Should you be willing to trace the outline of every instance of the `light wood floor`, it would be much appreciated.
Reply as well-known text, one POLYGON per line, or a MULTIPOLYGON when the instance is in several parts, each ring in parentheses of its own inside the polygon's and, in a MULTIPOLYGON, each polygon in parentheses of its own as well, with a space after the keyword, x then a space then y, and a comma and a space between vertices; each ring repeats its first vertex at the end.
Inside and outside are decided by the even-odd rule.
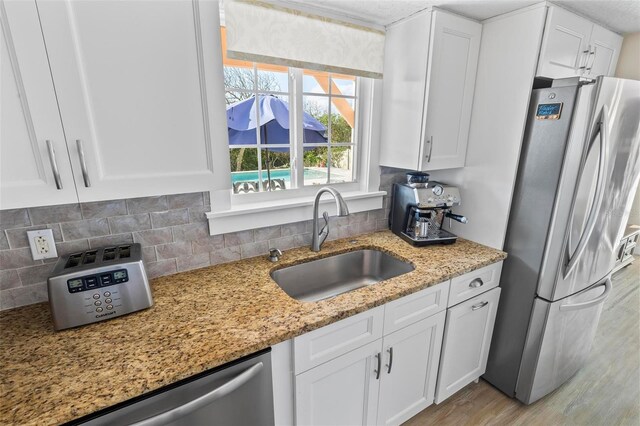
POLYGON ((508 397, 483 380, 469 385, 442 404, 429 407, 407 422, 404 426, 432 425, 550 425, 640 425, 640 257, 636 256, 636 261, 630 266, 616 273, 613 278, 613 288, 611 296, 606 301, 588 363, 569 381, 553 393, 529 406, 524 405, 508 397))

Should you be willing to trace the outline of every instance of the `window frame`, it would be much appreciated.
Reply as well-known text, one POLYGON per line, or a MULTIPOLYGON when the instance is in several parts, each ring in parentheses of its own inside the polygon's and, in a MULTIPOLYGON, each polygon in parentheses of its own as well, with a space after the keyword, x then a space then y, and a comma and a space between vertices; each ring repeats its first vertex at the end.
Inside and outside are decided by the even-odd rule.
MULTIPOLYGON (((207 92, 203 102, 210 105, 212 141, 211 152, 213 164, 213 181, 210 194, 211 212, 206 213, 209 224, 209 234, 214 235, 312 219, 313 203, 317 190, 328 185, 312 185, 296 189, 248 194, 233 194, 229 156, 228 130, 226 124, 226 110, 223 59, 219 15, 213 12, 213 6, 205 6, 213 18, 203 21, 202 31, 203 35, 204 67, 207 92)), ((379 154, 380 123, 382 118, 382 80, 361 78, 358 87, 356 111, 359 117, 356 123, 358 134, 355 182, 334 184, 342 194, 352 213, 383 208, 383 197, 387 193, 379 190, 380 179, 379 154)), ((335 215, 333 200, 328 197, 321 199, 321 208, 335 215)), ((295 102, 290 108, 302 111, 302 102, 295 102)), ((298 78, 294 83, 300 85, 300 93, 302 88, 302 79, 298 78)))

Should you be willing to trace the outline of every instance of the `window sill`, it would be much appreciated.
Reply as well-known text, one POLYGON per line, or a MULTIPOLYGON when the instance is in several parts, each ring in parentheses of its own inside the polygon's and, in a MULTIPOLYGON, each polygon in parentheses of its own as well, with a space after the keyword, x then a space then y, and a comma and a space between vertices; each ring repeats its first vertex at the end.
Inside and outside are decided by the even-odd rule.
MULTIPOLYGON (((313 204, 315 196, 303 197, 255 203, 246 205, 235 206, 228 210, 207 213, 210 235, 217 235, 226 233, 303 221, 311 219, 313 214, 313 204)), ((347 203, 350 213, 379 209, 383 207, 383 197, 387 193, 383 191, 365 192, 359 191, 341 193, 347 203)), ((329 196, 323 196, 320 202, 322 211, 327 210, 330 215, 335 215, 335 200, 329 196)))

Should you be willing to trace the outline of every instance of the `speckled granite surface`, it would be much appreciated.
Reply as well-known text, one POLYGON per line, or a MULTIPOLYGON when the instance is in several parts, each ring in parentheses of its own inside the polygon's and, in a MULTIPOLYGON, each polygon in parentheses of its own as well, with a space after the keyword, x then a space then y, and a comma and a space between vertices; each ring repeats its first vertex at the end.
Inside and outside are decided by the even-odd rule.
POLYGON ((54 332, 47 304, 33 305, 0 313, 1 344, 0 351, 0 424, 38 425, 62 423, 161 387, 402 296, 503 259, 506 253, 461 239, 454 245, 414 248, 387 231, 325 243, 321 253, 314 253, 305 247, 287 251, 280 262, 273 264, 263 256, 159 278, 152 281, 155 304, 153 308, 123 317, 66 331, 54 332), (413 272, 321 302, 303 303, 289 298, 270 278, 269 271, 315 258, 366 247, 381 249, 413 263, 417 267, 413 272))

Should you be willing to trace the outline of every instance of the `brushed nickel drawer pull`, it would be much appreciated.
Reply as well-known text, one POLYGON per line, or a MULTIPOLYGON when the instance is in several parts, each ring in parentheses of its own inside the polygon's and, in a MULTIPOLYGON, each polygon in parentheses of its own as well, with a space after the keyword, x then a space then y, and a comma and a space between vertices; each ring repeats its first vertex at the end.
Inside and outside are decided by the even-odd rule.
POLYGON ((45 140, 49 156, 50 163, 52 170, 57 190, 62 190, 63 188, 58 167, 54 149, 52 142, 49 140, 45 140))
POLYGON ((487 305, 488 305, 489 302, 488 301, 484 301, 472 306, 472 311, 474 311, 482 308, 487 305))
POLYGON ((85 157, 83 148, 83 144, 81 140, 77 138, 76 142, 80 163, 84 184, 87 188, 91 186, 89 175, 87 169, 85 157))
POLYGON ((477 288, 481 287, 484 283, 482 279, 480 278, 475 278, 477 279, 472 280, 469 285, 469 288, 477 288))

